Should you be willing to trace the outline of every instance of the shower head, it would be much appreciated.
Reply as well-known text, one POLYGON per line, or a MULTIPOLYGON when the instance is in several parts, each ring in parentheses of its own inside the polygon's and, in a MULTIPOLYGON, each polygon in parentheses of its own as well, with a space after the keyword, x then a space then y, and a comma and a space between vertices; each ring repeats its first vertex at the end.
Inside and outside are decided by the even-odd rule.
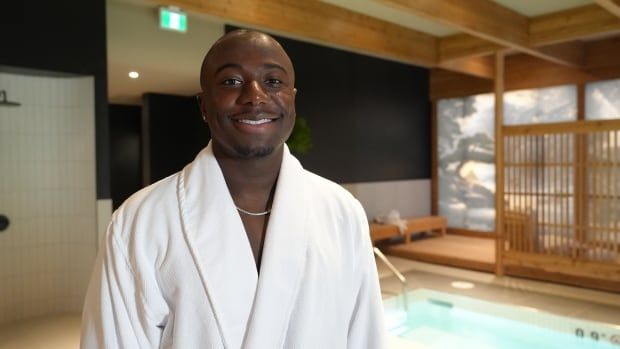
POLYGON ((7 100, 7 94, 5 90, 0 90, 0 106, 7 106, 14 107, 19 106, 22 104, 17 102, 7 100))

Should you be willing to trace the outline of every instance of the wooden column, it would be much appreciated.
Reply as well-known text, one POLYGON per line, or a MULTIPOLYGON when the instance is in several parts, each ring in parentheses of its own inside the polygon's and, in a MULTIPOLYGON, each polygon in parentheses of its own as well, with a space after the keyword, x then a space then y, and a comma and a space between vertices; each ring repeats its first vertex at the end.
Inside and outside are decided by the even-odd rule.
POLYGON ((498 50, 495 54, 495 77, 494 82, 495 104, 495 157, 496 179, 496 193, 495 202, 496 218, 495 222, 496 228, 496 258, 495 271, 496 275, 501 276, 504 274, 503 260, 504 236, 504 165, 504 153, 503 124, 503 105, 504 83, 504 53, 498 50))
POLYGON ((437 117, 437 99, 430 102, 432 106, 431 113, 431 162, 432 184, 431 191, 431 211, 432 215, 438 215, 439 188, 438 167, 438 140, 437 117))
MULTIPOLYGON (((577 243, 572 242, 571 258, 577 259, 582 257, 582 250, 576 248, 575 246, 585 240, 587 225, 588 227, 588 182, 586 166, 588 161, 588 133, 574 133, 575 142, 574 177, 574 220, 575 234, 573 238, 577 243)), ((585 120, 585 84, 580 82, 577 86, 577 120, 581 121, 585 120)))

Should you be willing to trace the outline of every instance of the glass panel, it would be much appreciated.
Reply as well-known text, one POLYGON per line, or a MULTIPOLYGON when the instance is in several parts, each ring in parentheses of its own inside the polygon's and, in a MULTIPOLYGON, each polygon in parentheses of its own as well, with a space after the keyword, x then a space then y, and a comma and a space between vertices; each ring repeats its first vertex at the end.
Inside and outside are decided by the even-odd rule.
POLYGON ((571 85, 546 88, 513 91, 504 93, 504 125, 530 124, 558 122, 576 120, 577 111, 576 100, 576 86, 571 85))
POLYGON ((620 118, 620 79, 614 80, 602 81, 586 84, 585 101, 586 119, 611 119, 620 118))
POLYGON ((439 213, 447 218, 450 227, 487 231, 495 231, 495 175, 494 152, 494 98, 491 93, 463 98, 447 99, 438 101, 437 118, 438 136, 439 213))

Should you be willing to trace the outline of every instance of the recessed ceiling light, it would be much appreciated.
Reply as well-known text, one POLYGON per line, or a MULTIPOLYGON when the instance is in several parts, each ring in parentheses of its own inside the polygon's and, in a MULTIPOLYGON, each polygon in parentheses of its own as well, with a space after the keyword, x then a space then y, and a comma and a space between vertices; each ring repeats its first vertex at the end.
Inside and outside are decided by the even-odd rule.
POLYGON ((451 283, 451 286, 458 289, 472 289, 476 286, 473 283, 464 281, 455 281, 451 283))
POLYGON ((139 73, 135 71, 130 71, 132 72, 129 72, 128 76, 133 79, 137 79, 139 77, 139 73))

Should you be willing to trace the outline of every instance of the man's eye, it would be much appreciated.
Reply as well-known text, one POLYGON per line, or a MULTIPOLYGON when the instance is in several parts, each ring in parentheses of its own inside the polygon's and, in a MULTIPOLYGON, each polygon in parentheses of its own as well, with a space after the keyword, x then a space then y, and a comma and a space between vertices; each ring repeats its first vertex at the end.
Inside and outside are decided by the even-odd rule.
POLYGON ((278 87, 282 85, 282 81, 278 79, 272 78, 273 79, 268 79, 265 81, 267 85, 274 87, 278 87))
POLYGON ((237 86, 242 84, 242 81, 238 79, 232 78, 228 79, 225 79, 222 83, 223 85, 228 86, 237 86))

